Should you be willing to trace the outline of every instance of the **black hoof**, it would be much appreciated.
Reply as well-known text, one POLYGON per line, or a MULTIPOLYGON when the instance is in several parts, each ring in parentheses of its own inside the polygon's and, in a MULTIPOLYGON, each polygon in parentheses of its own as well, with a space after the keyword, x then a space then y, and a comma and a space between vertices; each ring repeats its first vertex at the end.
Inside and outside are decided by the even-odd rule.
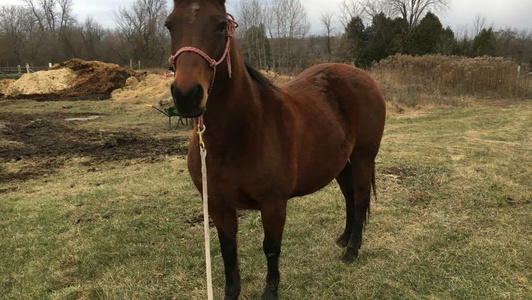
POLYGON ((229 296, 231 295, 225 295, 224 300, 238 300, 238 296, 233 296, 235 295, 229 296))
POLYGON ((343 262, 348 263, 352 263, 357 260, 358 254, 358 249, 352 248, 347 248, 347 249, 342 259, 343 262))
POLYGON ((239 294, 240 294, 240 290, 238 289, 230 288, 226 287, 225 293, 224 300, 238 300, 239 294))
POLYGON ((348 235, 346 236, 342 235, 337 239, 336 243, 339 247, 343 248, 347 247, 347 246, 349 242, 349 237, 348 235))
POLYGON ((262 299, 265 300, 278 300, 277 289, 265 288, 263 293, 262 295, 262 299))

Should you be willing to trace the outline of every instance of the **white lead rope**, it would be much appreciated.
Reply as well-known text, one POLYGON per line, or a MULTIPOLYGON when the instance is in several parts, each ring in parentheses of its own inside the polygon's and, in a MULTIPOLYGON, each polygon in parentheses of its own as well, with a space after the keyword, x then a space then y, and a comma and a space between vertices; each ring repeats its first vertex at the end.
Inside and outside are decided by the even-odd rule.
POLYGON ((206 128, 203 123, 201 117, 198 126, 198 131, 200 147, 201 164, 202 182, 202 196, 203 204, 204 226, 205 250, 206 266, 207 286, 208 300, 213 300, 212 271, 210 248, 210 233, 209 220, 208 197, 207 174, 206 159, 207 153, 203 139, 203 134, 206 128))

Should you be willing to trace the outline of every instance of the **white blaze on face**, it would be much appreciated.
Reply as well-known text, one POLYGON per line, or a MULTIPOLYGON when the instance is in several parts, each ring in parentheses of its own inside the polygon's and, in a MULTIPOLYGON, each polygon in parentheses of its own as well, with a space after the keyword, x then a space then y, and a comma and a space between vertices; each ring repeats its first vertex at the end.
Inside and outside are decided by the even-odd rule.
POLYGON ((192 24, 195 20, 198 12, 200 8, 199 2, 192 2, 189 7, 190 11, 190 18, 189 23, 192 24))

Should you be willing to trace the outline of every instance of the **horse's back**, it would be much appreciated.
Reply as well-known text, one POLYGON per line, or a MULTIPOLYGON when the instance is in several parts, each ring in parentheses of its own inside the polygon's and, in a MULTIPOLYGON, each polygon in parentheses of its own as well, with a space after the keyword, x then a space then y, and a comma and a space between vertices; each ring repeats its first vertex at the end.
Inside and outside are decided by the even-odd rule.
POLYGON ((344 64, 320 64, 307 69, 291 81, 280 87, 285 95, 287 106, 293 110, 294 126, 299 131, 293 134, 299 136, 298 159, 298 177, 295 195, 306 194, 322 187, 339 174, 353 153, 355 149, 360 150, 363 154, 371 159, 377 154, 384 126, 385 112, 385 105, 383 95, 376 81, 363 70, 344 64), (315 172, 319 172, 322 176, 317 176, 315 172))
POLYGON ((313 107, 322 114, 320 121, 327 123, 328 111, 332 117, 342 121, 347 126, 347 130, 355 130, 359 133, 357 139, 365 140, 364 131, 380 141, 384 127, 386 105, 381 89, 373 77, 365 71, 350 65, 335 63, 328 63, 313 66, 305 70, 292 80, 280 87, 298 106, 304 106, 306 111, 313 107))
POLYGON ((342 102, 346 103, 355 102, 360 105, 379 110, 383 109, 385 105, 383 96, 379 86, 372 76, 365 71, 351 65, 336 63, 327 63, 313 66, 305 70, 293 79, 281 86, 281 89, 295 99, 316 99, 333 103, 338 102, 342 102))

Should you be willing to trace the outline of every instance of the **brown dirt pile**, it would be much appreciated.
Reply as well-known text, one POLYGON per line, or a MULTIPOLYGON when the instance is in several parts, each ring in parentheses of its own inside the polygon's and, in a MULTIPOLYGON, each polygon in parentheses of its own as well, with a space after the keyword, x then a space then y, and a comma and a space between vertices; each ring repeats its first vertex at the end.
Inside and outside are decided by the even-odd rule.
POLYGON ((6 93, 8 88, 11 84, 15 82, 15 80, 13 79, 1 79, 0 82, 0 97, 3 97, 6 93))
POLYGON ((42 71, 34 72, 36 73, 23 74, 21 78, 9 85, 5 94, 8 97, 16 97, 22 95, 38 95, 55 94, 63 92, 70 86, 75 74, 71 69, 59 69, 58 70, 42 71))
MULTIPOLYGON (((172 81, 172 77, 165 77, 160 74, 150 74, 140 77, 137 76, 128 78, 124 87, 113 91, 111 97, 119 105, 126 105, 126 103, 136 103, 134 104, 144 103, 157 104, 161 106, 165 106, 172 105, 170 89, 170 85, 172 81)), ((281 85, 294 77, 279 74, 272 71, 260 71, 276 85, 281 85)))
POLYGON ((109 99, 112 92, 116 89, 124 87, 128 78, 140 75, 131 70, 120 67, 116 64, 106 63, 98 61, 86 61, 79 59, 71 59, 71 60, 58 64, 46 71, 41 71, 30 74, 25 74, 18 80, 14 83, 10 84, 6 92, 6 97, 13 98, 50 99, 109 99))
POLYGON ((262 70, 260 71, 276 85, 279 86, 293 79, 293 76, 291 76, 280 74, 270 70, 262 70))
POLYGON ((124 101, 144 102, 153 104, 157 103, 161 105, 164 104, 168 104, 171 102, 170 85, 172 81, 172 77, 168 77, 166 78, 161 75, 155 74, 150 74, 143 76, 139 80, 135 77, 128 78, 124 87, 113 91, 111 96, 113 100, 124 101))
POLYGON ((69 98, 109 99, 112 92, 116 89, 121 88, 126 84, 126 80, 133 76, 138 76, 138 73, 128 69, 123 68, 116 64, 100 62, 101 61, 86 61, 79 59, 73 59, 55 66, 51 69, 60 69, 67 68, 77 73, 71 85, 63 94, 64 97, 69 98))

